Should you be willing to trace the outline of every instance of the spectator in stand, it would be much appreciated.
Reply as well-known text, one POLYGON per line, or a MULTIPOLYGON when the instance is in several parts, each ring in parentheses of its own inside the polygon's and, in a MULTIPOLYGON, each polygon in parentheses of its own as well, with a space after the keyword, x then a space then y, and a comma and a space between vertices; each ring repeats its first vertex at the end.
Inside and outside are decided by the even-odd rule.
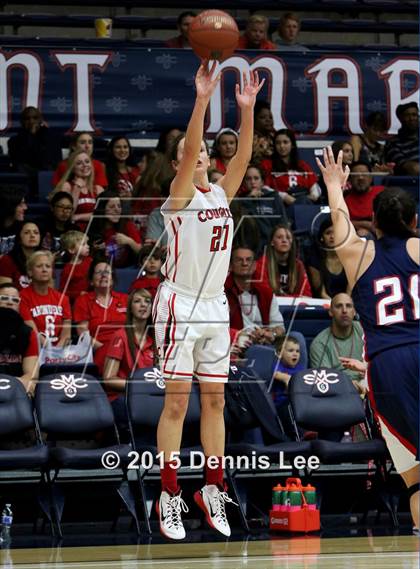
POLYGON ((137 369, 145 368, 153 366, 154 360, 154 347, 153 328, 151 316, 152 298, 150 292, 144 289, 132 290, 128 298, 125 326, 115 331, 108 345, 104 367, 104 385, 107 391, 108 397, 111 402, 118 427, 127 427, 127 419, 124 393, 127 381, 137 369))
POLYGON ((258 282, 262 282, 271 289, 274 294, 280 296, 303 297, 301 296, 312 297, 312 292, 303 262, 297 257, 296 244, 293 234, 287 225, 279 224, 273 230, 266 248, 266 253, 261 257, 257 263, 254 278, 258 282))
POLYGON ((9 186, 4 186, 0 188, 1 197, 0 220, 0 255, 7 254, 12 250, 17 232, 20 228, 20 224, 24 219, 26 211, 28 207, 25 201, 25 192, 22 188, 9 186))
POLYGON ((36 381, 38 370, 38 343, 35 331, 30 327, 25 324, 22 317, 19 313, 20 295, 19 291, 11 284, 4 283, 0 285, 0 320, 2 324, 0 331, 0 373, 5 373, 17 377, 23 384, 28 394, 32 394, 36 385, 36 381))
POLYGON ((363 338, 363 331, 359 322, 355 321, 356 314, 353 301, 349 295, 345 293, 339 293, 332 298, 329 313, 332 319, 329 327, 319 333, 312 342, 310 348, 310 358, 311 366, 315 368, 323 367, 335 369, 344 372, 355 384, 360 391, 360 383, 364 378, 365 374, 345 368, 339 358, 353 358, 363 362, 364 345, 363 338))
POLYGON ((279 23, 278 32, 279 36, 276 42, 278 47, 277 47, 279 51, 307 51, 307 48, 299 43, 299 36, 301 25, 299 17, 295 13, 287 12, 281 16, 279 23))
MULTIPOLYGON (((92 160, 93 172, 93 184, 106 188, 108 185, 105 169, 105 165, 101 162, 92 158, 94 146, 93 138, 91 134, 92 133, 84 132, 74 134, 70 142, 69 147, 70 153, 69 158, 77 151, 83 151, 87 153, 92 160)), ((54 188, 58 185, 63 176, 68 169, 69 164, 68 163, 69 159, 60 162, 55 172, 52 180, 52 184, 54 188)))
POLYGON ((122 208, 121 199, 117 193, 107 189, 100 197, 89 232, 93 248, 104 253, 114 267, 118 268, 131 266, 137 263, 137 256, 141 248, 141 239, 139 231, 132 221, 122 214, 122 208))
POLYGON ((42 248, 50 251, 56 255, 55 265, 63 262, 61 255, 62 250, 61 245, 61 235, 72 230, 78 230, 78 226, 71 221, 74 207, 73 196, 67 192, 57 191, 50 200, 50 211, 45 217, 41 232, 43 236, 42 243, 42 248))
POLYGON ((106 163, 106 173, 108 181, 108 188, 118 193, 120 197, 124 198, 131 197, 135 186, 140 178, 140 169, 136 166, 132 164, 132 149, 129 140, 125 137, 117 136, 112 138, 108 145, 108 155, 106 163))
POLYGON ((19 290, 25 288, 30 285, 30 280, 27 274, 27 262, 31 255, 40 248, 41 238, 41 234, 39 226, 35 222, 27 221, 21 223, 21 226, 17 233, 13 248, 10 253, 5 255, 0 258, 0 283, 7 283, 11 284, 19 290))
POLYGON ((178 126, 171 126, 161 131, 154 153, 159 157, 162 158, 159 182, 161 184, 168 180, 172 180, 174 173, 174 169, 172 163, 172 159, 171 155, 174 142, 183 131, 178 126))
POLYGON ((241 198, 234 198, 230 203, 230 208, 234 224, 233 247, 249 247, 255 252, 261 253, 263 247, 261 243, 260 233, 258 224, 254 218, 248 215, 247 211, 243 206, 241 198))
POLYGON ((8 142, 8 154, 13 167, 17 170, 25 173, 29 176, 31 188, 36 195, 37 191, 37 176, 39 171, 46 170, 54 170, 62 158, 59 138, 45 125, 41 112, 36 107, 26 107, 21 114, 21 127, 16 135, 11 137, 8 142))
POLYGON ((208 176, 209 182, 213 184, 217 184, 219 180, 223 177, 223 173, 219 170, 215 168, 209 168, 208 172, 208 176))
POLYGON ((268 50, 276 50, 276 45, 268 39, 269 20, 266 16, 259 14, 253 14, 248 18, 246 28, 244 34, 240 36, 237 49, 268 50))
POLYGON ((256 165, 260 167, 261 162, 264 160, 271 159, 273 151, 273 142, 272 137, 261 135, 257 132, 254 132, 253 139, 253 148, 251 162, 256 165))
POLYGON ((379 141, 384 141, 387 128, 386 119, 383 113, 379 112, 373 112, 368 115, 366 119, 366 130, 361 134, 353 135, 350 140, 354 156, 354 161, 361 161, 369 164, 370 168, 374 171, 392 173, 393 169, 393 164, 385 164, 384 144, 379 141))
POLYGON ((145 245, 157 245, 166 251, 168 237, 163 216, 161 212, 161 206, 169 195, 170 186, 169 182, 162 185, 161 198, 161 204, 154 208, 149 215, 147 219, 147 226, 145 240, 145 245))
POLYGON ((225 291, 229 303, 230 315, 230 327, 234 332, 232 336, 241 332, 242 340, 250 344, 254 343, 263 344, 272 344, 277 336, 282 335, 285 331, 283 318, 280 311, 278 302, 271 289, 261 282, 256 281, 253 277, 256 268, 255 255, 253 250, 243 246, 232 248, 230 272, 225 283, 225 291))
POLYGON ((89 287, 89 278, 88 280, 89 269, 92 262, 92 258, 89 254, 89 250, 88 237, 83 233, 79 231, 70 231, 62 235, 61 240, 63 248, 70 256, 70 261, 64 265, 60 279, 60 291, 67 295, 72 305, 73 305, 76 299, 87 291, 89 287))
POLYGON ((225 175, 227 166, 232 158, 236 154, 238 142, 238 136, 237 132, 229 128, 223 128, 216 135, 212 149, 210 162, 211 166, 219 171, 225 175))
POLYGON ((399 105, 396 110, 396 114, 401 123, 401 127, 397 135, 389 140, 385 147, 385 158, 388 162, 395 163, 394 174, 401 175, 419 176, 419 108, 417 102, 413 102, 399 105))
POLYGON ((139 289, 147 290, 154 299, 158 288, 163 279, 161 272, 161 268, 164 261, 165 255, 163 248, 150 245, 142 248, 139 258, 140 274, 130 286, 129 292, 139 289))
POLYGON ((318 183, 318 177, 307 163, 299 159, 298 149, 294 132, 288 129, 279 129, 274 136, 274 150, 271 159, 261 161, 261 167, 265 173, 265 184, 278 191, 285 204, 288 205, 303 203, 317 202, 321 194, 321 189, 318 183))
POLYGON ((340 293, 348 292, 348 283, 344 268, 337 254, 335 247, 334 232, 330 214, 321 223, 318 231, 317 242, 312 249, 308 265, 308 270, 313 292, 316 296, 322 298, 329 299, 340 293))
POLYGON ((56 290, 50 286, 53 281, 53 266, 54 262, 53 255, 48 251, 35 251, 27 261, 27 273, 31 280, 31 284, 21 291, 21 298, 20 313, 27 324, 33 328, 36 332, 44 334, 54 345, 64 347, 70 340, 72 315, 69 300, 63 293, 56 290))
MULTIPOLYGON (((350 169, 354 161, 354 154, 353 147, 350 141, 335 141, 331 146, 335 159, 337 159, 339 152, 342 151, 343 153, 343 167, 348 165, 350 169)), ((328 199, 326 186, 322 177, 320 177, 319 184, 322 192, 321 199, 321 204, 328 204, 328 199)), ((351 183, 349 179, 348 179, 343 190, 345 194, 351 190, 351 183)))
POLYGON ((171 38, 165 42, 165 46, 172 48, 190 48, 188 34, 189 27, 192 21, 195 17, 196 13, 192 11, 185 11, 178 15, 177 22, 177 27, 179 32, 178 36, 171 38))
POLYGON ((261 136, 272 138, 275 132, 274 125, 274 121, 270 105, 267 101, 257 100, 254 109, 254 133, 257 133, 261 136))
POLYGON ((246 213, 253 217, 258 225, 260 237, 260 246, 263 247, 267 244, 274 227, 281 223, 286 224, 288 220, 284 205, 277 192, 270 188, 264 185, 262 170, 257 166, 250 164, 247 169, 244 180, 245 191, 242 195, 242 206, 246 213))
POLYGON ((76 299, 74 306, 74 321, 77 326, 77 331, 79 335, 88 329, 93 341, 94 361, 102 374, 104 361, 109 343, 115 331, 125 324, 127 305, 127 294, 114 291, 114 278, 111 265, 106 261, 97 258, 91 264, 89 272, 89 280, 92 290, 76 299))
POLYGON ((84 151, 75 151, 68 161, 68 168, 62 177, 55 189, 50 195, 51 199, 57 191, 62 191, 67 192, 72 195, 74 206, 74 210, 72 219, 79 227, 83 232, 87 227, 94 211, 98 197, 105 189, 101 186, 93 183, 94 178, 92 161, 89 155, 84 151))
POLYGON ((295 337, 288 335, 277 337, 274 343, 277 359, 274 363, 273 368, 273 374, 274 380, 271 391, 275 406, 282 415, 282 420, 284 415, 282 407, 289 402, 287 392, 289 381, 294 374, 305 369, 305 364, 301 359, 300 346, 299 342, 295 337))
POLYGON ((350 175, 351 181, 351 190, 345 197, 345 201, 348 207, 350 215, 350 219, 358 233, 361 237, 374 233, 372 218, 373 214, 373 200, 379 193, 383 191, 384 186, 372 186, 373 179, 371 173, 369 164, 361 162, 355 162, 352 166, 350 175))

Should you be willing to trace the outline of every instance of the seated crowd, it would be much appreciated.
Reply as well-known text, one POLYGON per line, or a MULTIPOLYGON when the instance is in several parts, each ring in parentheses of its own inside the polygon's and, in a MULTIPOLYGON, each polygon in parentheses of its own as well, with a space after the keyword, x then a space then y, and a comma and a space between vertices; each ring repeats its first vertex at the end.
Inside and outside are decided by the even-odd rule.
MULTIPOLYGON (((10 158, 16 169, 30 173, 29 198, 33 189, 33 173, 54 166, 48 216, 37 217, 23 188, 3 186, 0 216, 0 309, 3 313, 0 355, 2 371, 19 377, 30 394, 37 376, 38 355, 45 342, 61 347, 87 330, 91 335, 95 361, 119 422, 124 423, 123 393, 127 377, 137 368, 153 366, 156 360, 151 317, 153 299, 163 278, 161 272, 168 242, 159 206, 165 201, 174 172, 172 168, 172 142, 182 130, 174 126, 162 133, 157 148, 136 158, 126 136, 116 136, 108 143, 105 163, 94 159, 94 141, 91 133, 76 133, 71 141, 69 158, 62 160, 37 109, 27 108, 22 112, 22 132, 9 140, 10 158), (137 267, 137 275, 123 293, 115 290, 119 271, 137 267), (43 154, 28 156, 28 123, 32 137, 42 129, 43 154), (59 283, 54 273, 55 266, 61 269, 59 283)), ((310 165, 300 158, 295 133, 287 129, 275 131, 270 106, 262 100, 255 107, 254 152, 239 193, 230 206, 236 229, 230 269, 225 286, 230 309, 232 360, 241 360, 250 344, 272 345, 278 357, 274 371, 273 397, 280 411, 292 372, 311 365, 345 369, 359 386, 362 368, 362 339, 343 267, 336 253, 331 218, 326 213, 311 234, 295 234, 295 212, 301 205, 326 204, 324 185, 310 165), (286 338, 280 297, 313 297, 330 301, 331 325, 313 340, 308 361, 305 338, 295 331, 286 338)), ((399 134, 385 142, 384 117, 377 112, 368 117, 366 133, 332 145, 335 153, 342 149, 351 172, 349 186, 343 189, 352 221, 360 235, 373 240, 375 235, 372 213, 373 199, 384 187, 374 184, 372 171, 418 174, 418 107, 416 102, 398 106, 397 115, 402 124, 399 134)), ((234 130, 225 128, 217 134, 212 148, 210 179, 215 184, 237 150, 238 135, 234 130)))

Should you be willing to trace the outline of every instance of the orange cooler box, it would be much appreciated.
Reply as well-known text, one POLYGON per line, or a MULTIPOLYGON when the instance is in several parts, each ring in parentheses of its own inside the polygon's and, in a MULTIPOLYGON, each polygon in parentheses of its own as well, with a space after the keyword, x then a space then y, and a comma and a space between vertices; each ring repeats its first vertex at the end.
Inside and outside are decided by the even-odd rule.
POLYGON ((313 510, 303 506, 300 510, 291 512, 286 511, 270 510, 270 518, 269 525, 270 529, 276 531, 299 532, 311 532, 320 530, 320 514, 319 510, 313 510))

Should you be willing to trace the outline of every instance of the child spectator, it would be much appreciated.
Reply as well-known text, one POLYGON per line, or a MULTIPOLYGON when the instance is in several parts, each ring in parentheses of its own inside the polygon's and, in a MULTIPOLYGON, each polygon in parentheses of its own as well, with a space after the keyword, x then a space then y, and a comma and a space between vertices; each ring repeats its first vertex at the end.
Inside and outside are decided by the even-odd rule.
POLYGON ((237 49, 251 49, 274 50, 278 47, 274 43, 268 40, 269 19, 264 15, 260 14, 253 14, 248 19, 245 32, 239 39, 237 49))
POLYGON ((50 286, 53 276, 53 255, 48 251, 37 251, 31 255, 27 262, 27 273, 32 282, 29 286, 21 291, 21 301, 20 312, 26 324, 32 327, 36 332, 45 334, 51 341, 55 345, 62 347, 70 340, 72 315, 68 298, 62 293, 54 289, 50 286))
POLYGON ((30 280, 27 274, 26 264, 31 255, 40 248, 41 234, 38 225, 34 222, 27 222, 21 223, 21 228, 17 233, 13 248, 9 254, 0 257, 0 283, 7 283, 11 284, 19 290, 25 288, 30 284, 30 280))
POLYGON ((89 286, 88 274, 92 259, 89 255, 89 250, 88 237, 80 231, 70 231, 62 235, 61 241, 63 249, 71 256, 70 261, 64 265, 61 275, 60 282, 60 291, 64 292, 68 297, 72 305, 77 298, 88 290, 89 286))
POLYGON ((151 295, 153 299, 155 297, 158 287, 162 281, 161 269, 164 259, 164 253, 163 248, 150 246, 143 247, 139 258, 140 272, 140 276, 131 284, 129 292, 139 289, 146 289, 151 295))
POLYGON ((236 153, 238 142, 238 136, 237 132, 230 128, 223 128, 217 133, 212 150, 210 163, 212 167, 218 170, 224 175, 226 172, 226 168, 230 161, 236 153))
POLYGON ((291 336, 283 335, 275 339, 274 344, 276 355, 278 359, 275 363, 273 369, 273 374, 274 380, 272 388, 272 395, 276 408, 278 408, 288 401, 287 392, 287 387, 292 375, 304 369, 304 365, 300 362, 300 346, 298 340, 291 336))

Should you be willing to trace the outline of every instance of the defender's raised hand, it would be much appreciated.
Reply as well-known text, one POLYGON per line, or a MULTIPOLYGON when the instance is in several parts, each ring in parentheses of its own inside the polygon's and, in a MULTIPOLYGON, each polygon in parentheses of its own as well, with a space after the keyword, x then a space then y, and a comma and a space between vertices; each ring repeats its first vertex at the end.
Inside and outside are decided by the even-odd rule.
POLYGON ((249 76, 249 81, 248 81, 246 72, 243 73, 243 85, 242 92, 239 84, 236 84, 235 89, 236 99, 238 104, 241 109, 250 108, 254 107, 257 95, 265 83, 265 78, 260 83, 259 77, 257 71, 250 71, 249 76))
POLYGON ((323 156, 324 164, 316 157, 316 161, 321 171, 324 180, 327 186, 330 184, 339 184, 341 188, 344 188, 350 172, 348 164, 343 171, 342 159, 343 161, 343 151, 339 152, 336 162, 333 153, 332 148, 329 146, 323 149, 323 156))

